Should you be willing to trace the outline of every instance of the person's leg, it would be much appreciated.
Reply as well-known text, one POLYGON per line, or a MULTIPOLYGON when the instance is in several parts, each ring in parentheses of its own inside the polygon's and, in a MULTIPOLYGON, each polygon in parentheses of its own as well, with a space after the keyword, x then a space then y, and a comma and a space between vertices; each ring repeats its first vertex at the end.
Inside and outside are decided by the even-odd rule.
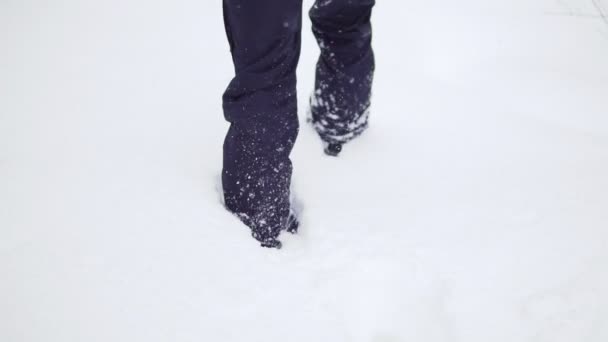
POLYGON ((371 45, 371 26, 370 19, 375 0, 317 0, 309 14, 313 24, 313 32, 320 46, 321 54, 317 64, 315 88, 311 98, 311 120, 320 137, 327 143, 341 145, 359 135, 367 127, 374 67, 374 57, 371 45))
POLYGON ((224 0, 224 18, 235 69, 235 76, 222 97, 225 119, 231 123, 225 141, 222 179, 226 208, 241 218, 251 229, 254 237, 267 247, 281 247, 275 239, 288 222, 290 207, 289 195, 292 166, 289 156, 298 132, 296 89, 296 71, 300 50, 302 0, 224 0))

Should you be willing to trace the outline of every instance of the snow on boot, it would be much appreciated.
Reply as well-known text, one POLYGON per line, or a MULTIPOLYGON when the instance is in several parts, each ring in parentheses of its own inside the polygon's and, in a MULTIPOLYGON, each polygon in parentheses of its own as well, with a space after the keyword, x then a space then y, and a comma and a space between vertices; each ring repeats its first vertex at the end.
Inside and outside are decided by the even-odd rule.
POLYGON ((289 216, 287 223, 284 228, 285 231, 292 234, 296 234, 298 231, 299 226, 299 222, 296 215, 292 212, 289 216))
POLYGON ((281 249, 282 248, 282 244, 278 239, 274 238, 268 238, 264 240, 261 240, 260 242, 262 247, 269 248, 281 249))

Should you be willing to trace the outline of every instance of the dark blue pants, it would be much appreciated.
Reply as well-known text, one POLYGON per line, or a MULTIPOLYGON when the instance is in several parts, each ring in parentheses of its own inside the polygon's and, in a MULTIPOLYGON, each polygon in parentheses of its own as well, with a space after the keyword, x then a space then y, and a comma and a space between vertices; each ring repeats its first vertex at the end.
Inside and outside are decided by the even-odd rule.
MULTIPOLYGON (((289 156, 298 133, 296 85, 296 69, 300 53, 302 16, 302 0, 224 0, 224 20, 235 68, 235 76, 223 96, 224 115, 230 126, 224 144, 224 157, 222 178, 226 207, 240 217, 252 230, 254 237, 259 240, 276 237, 285 225, 290 212, 290 185, 292 166, 289 156)), ((315 36, 321 48, 321 55, 317 65, 315 87, 311 100, 311 118, 315 128, 323 140, 345 142, 358 134, 366 127, 374 63, 371 45, 371 31, 370 18, 374 0, 318 0, 310 11, 315 36)))

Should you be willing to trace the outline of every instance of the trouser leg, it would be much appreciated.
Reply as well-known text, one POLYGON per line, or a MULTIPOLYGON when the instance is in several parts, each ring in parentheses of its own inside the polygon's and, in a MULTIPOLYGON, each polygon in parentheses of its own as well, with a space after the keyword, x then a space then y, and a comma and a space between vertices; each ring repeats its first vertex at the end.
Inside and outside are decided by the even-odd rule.
POLYGON ((224 0, 224 18, 236 74, 223 95, 224 116, 230 125, 224 144, 222 180, 226 207, 237 215, 250 227, 255 238, 259 240, 276 237, 288 218, 290 207, 289 196, 292 165, 289 156, 294 144, 298 131, 296 88, 296 71, 300 50, 302 0, 224 0))
POLYGON ((344 143, 357 136, 367 127, 374 67, 374 57, 371 45, 371 15, 375 0, 317 0, 309 14, 313 24, 313 31, 322 52, 317 64, 315 86, 311 101, 311 112, 313 125, 323 140, 330 142, 344 143))

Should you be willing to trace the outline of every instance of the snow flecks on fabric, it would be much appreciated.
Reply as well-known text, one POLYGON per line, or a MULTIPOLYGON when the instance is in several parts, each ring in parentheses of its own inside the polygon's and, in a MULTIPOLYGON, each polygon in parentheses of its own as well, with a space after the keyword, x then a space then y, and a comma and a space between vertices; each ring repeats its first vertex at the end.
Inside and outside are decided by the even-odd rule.
MULTIPOLYGON (((368 126, 370 111, 370 98, 357 104, 352 102, 359 100, 357 98, 351 99, 351 102, 347 101, 342 93, 328 93, 325 89, 327 88, 324 83, 320 83, 319 88, 315 90, 311 96, 310 105, 309 120, 315 129, 324 141, 338 143, 345 143, 360 135, 368 126)), ((365 79, 371 84, 371 76, 365 79)), ((350 78, 354 82, 354 78, 350 78)))
POLYGON ((334 1, 332 0, 317 0, 314 5, 313 7, 316 8, 320 8, 325 7, 329 5, 334 1))

